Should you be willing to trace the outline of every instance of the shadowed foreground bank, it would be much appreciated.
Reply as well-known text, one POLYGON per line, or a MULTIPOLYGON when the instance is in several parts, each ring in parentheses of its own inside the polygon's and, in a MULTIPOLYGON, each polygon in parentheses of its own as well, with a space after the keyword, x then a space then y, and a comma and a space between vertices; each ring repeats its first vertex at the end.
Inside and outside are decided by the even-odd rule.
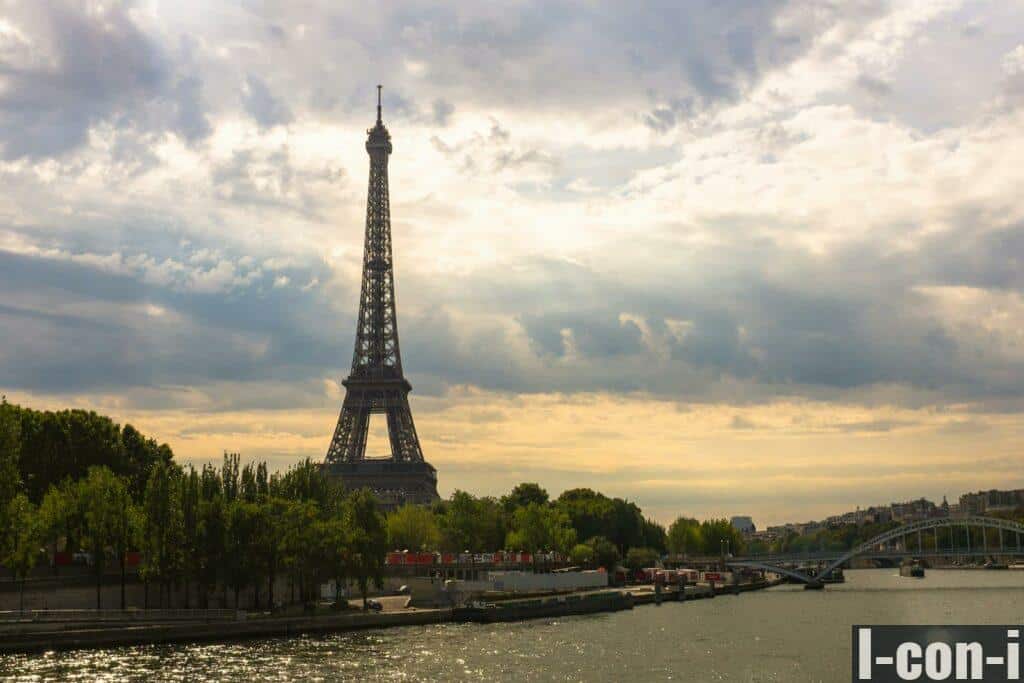
POLYGON ((658 594, 648 585, 626 590, 604 590, 511 600, 475 607, 418 609, 390 604, 383 612, 352 611, 311 616, 274 616, 224 610, 171 610, 58 613, 26 613, 20 621, 11 616, 8 622, 0 625, 0 652, 9 653, 123 646, 291 636, 338 631, 420 625, 453 621, 474 622, 515 621, 632 609, 636 605, 675 602, 713 597, 717 594, 758 590, 775 584, 759 582, 735 586, 687 586, 685 591, 670 589, 658 594))

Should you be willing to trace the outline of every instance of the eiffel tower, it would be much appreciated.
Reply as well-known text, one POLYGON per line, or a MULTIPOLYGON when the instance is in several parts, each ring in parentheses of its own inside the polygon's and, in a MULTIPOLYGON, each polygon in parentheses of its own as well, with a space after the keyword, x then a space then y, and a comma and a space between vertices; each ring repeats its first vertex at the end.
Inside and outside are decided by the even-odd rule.
POLYGON ((367 487, 374 490, 384 507, 389 508, 406 503, 430 503, 438 499, 435 468, 424 460, 408 401, 411 386, 403 375, 395 303, 388 181, 388 158, 392 151, 391 137, 381 117, 381 88, 378 84, 377 123, 369 132, 366 146, 370 163, 362 279, 357 328, 350 375, 343 382, 346 392, 337 425, 326 456, 325 466, 329 475, 338 477, 347 489, 367 487), (370 416, 376 413, 386 415, 391 451, 388 457, 366 458, 366 447, 370 416))

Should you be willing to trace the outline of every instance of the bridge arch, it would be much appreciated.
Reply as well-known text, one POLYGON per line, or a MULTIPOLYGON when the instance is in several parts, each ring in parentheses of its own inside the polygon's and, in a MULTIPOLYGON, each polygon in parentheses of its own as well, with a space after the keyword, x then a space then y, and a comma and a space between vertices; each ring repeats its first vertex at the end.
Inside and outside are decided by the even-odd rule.
POLYGON ((814 580, 807 575, 799 571, 782 566, 778 566, 767 562, 747 561, 727 562, 727 565, 731 567, 739 567, 762 570, 773 573, 784 575, 805 583, 809 583, 814 580))
POLYGON ((812 583, 828 577, 834 570, 857 556, 869 554, 876 548, 891 541, 927 530, 943 528, 980 528, 1000 530, 1000 543, 1003 531, 1017 534, 1017 551, 1020 552, 1020 537, 1024 532, 1024 525, 1013 521, 994 517, 976 516, 954 518, 948 517, 926 519, 897 527, 884 532, 839 555, 820 571, 815 578, 798 571, 784 568, 767 561, 758 561, 751 558, 726 563, 732 566, 743 566, 761 569, 790 576, 806 583, 812 583))

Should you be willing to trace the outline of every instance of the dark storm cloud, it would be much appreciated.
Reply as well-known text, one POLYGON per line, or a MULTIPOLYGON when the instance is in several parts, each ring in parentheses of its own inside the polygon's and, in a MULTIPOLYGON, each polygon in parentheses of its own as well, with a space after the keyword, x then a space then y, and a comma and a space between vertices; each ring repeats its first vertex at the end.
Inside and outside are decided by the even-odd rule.
MULTIPOLYGON (((759 246, 759 257, 784 269, 752 268, 742 246, 716 257, 735 266, 712 274, 698 269, 708 254, 685 254, 677 267, 693 279, 669 290, 625 281, 597 270, 554 260, 536 260, 507 275, 498 286, 489 273, 472 273, 450 280, 442 290, 413 271, 402 273, 400 325, 406 371, 422 394, 440 394, 449 386, 463 384, 511 392, 642 391, 686 400, 725 399, 743 402, 782 391, 821 397, 878 384, 895 384, 942 393, 951 401, 1021 397, 1024 366, 999 354, 1000 339, 990 336, 966 350, 958 340, 963 331, 948 326, 914 288, 923 283, 942 286, 1021 285, 1014 279, 1021 231, 1015 226, 999 230, 961 228, 959 248, 949 255, 940 247, 950 236, 937 235, 913 252, 892 256, 867 243, 842 250, 824 259, 780 247, 759 246), (468 315, 483 308, 497 318, 468 315)), ((237 272, 241 284, 208 293, 146 282, 144 275, 108 273, 89 264, 0 253, 0 284, 6 296, 0 314, 5 340, 0 367, 0 385, 41 392, 269 380, 299 382, 344 375, 351 354, 354 293, 272 287, 277 272, 237 272), (46 302, 61 302, 60 310, 49 310, 46 302)), ((323 266, 297 265, 286 273, 297 283, 330 278, 323 266)), ((656 280, 672 281, 673 272, 651 273, 656 280)), ((865 425, 864 430, 881 431, 886 425, 865 425)))
MULTIPOLYGON (((741 338, 740 323, 728 313, 711 311, 694 316, 690 328, 681 340, 674 340, 670 343, 672 358, 684 361, 696 367, 707 368, 716 373, 723 372, 736 377, 748 377, 757 365, 750 350, 741 338)), ((655 324, 663 322, 656 319, 655 324)))
MULTIPOLYGON (((0 386, 46 392, 66 392, 137 387, 200 385, 218 381, 247 381, 273 379, 296 381, 322 377, 328 369, 345 365, 351 341, 342 331, 354 325, 351 314, 338 313, 339 326, 322 326, 317 320, 332 304, 315 293, 281 291, 270 286, 271 276, 262 276, 243 288, 226 292, 196 293, 147 284, 139 276, 107 273, 90 266, 59 260, 16 255, 0 251, 0 287, 7 303, 0 307, 0 325, 5 342, 0 352, 0 386), (60 312, 46 310, 59 302, 60 312)), ((291 272, 298 279, 315 277, 316 272, 298 268, 291 272)))
MULTIPOLYGON (((674 292, 647 285, 629 285, 598 271, 553 261, 536 261, 525 276, 507 275, 499 289, 472 276, 459 289, 471 293, 469 303, 514 315, 531 343, 532 357, 521 360, 515 386, 538 391, 607 389, 627 386, 660 394, 700 397, 710 390, 708 382, 729 377, 757 385, 776 390, 789 386, 809 395, 824 395, 880 384, 900 384, 926 391, 942 391, 952 399, 1019 396, 1024 382, 1024 364, 1000 353, 1001 344, 1014 342, 995 333, 961 342, 964 332, 945 319, 917 290, 917 286, 972 287, 1008 284, 1019 271, 1021 229, 1016 226, 995 230, 963 226, 955 232, 960 247, 945 253, 951 234, 936 235, 912 252, 889 256, 883 246, 867 243, 847 247, 824 259, 779 247, 760 245, 755 256, 746 254, 744 248, 716 247, 715 258, 734 266, 712 274, 706 271, 674 292), (640 343, 639 328, 631 321, 618 323, 622 314, 639 318, 668 352, 668 359, 640 343), (567 359, 567 333, 578 357, 567 359), (756 268, 756 261, 773 264, 771 270, 756 268), (549 308, 524 315, 522 309, 549 308)), ((459 361, 447 361, 454 382, 486 383, 489 388, 511 388, 459 370, 459 361)), ((704 253, 680 256, 679 271, 699 271, 704 253)), ((490 350, 498 364, 510 353, 511 339, 490 350)), ((445 347, 444 352, 459 354, 455 347, 445 347)))
MULTIPOLYGON (((960 285, 981 288, 1024 292, 1024 223, 1018 223, 1001 229, 989 230, 979 229, 975 230, 959 229, 949 236, 930 240, 924 246, 918 274, 926 283, 944 285, 960 285)), ((959 226, 979 225, 983 226, 995 218, 985 212, 972 210, 962 212, 959 218, 959 226)))
MULTIPOLYGON (((541 354, 559 356, 566 352, 566 343, 571 344, 573 350, 589 357, 610 357, 640 352, 642 332, 635 323, 628 320, 620 322, 617 315, 600 312, 596 315, 554 313, 520 316, 520 322, 541 354), (572 336, 570 340, 563 339, 563 331, 572 336)), ((593 302, 579 302, 589 304, 593 302)))
POLYGON ((123 129, 172 130, 190 141, 209 134, 209 126, 202 109, 199 79, 186 71, 188 64, 176 64, 172 55, 138 28, 130 14, 130 4, 114 2, 101 8, 82 3, 57 1, 41 3, 13 3, 6 18, 27 38, 9 40, 0 56, 0 136, 4 158, 58 156, 83 144, 92 128, 106 122, 123 129))

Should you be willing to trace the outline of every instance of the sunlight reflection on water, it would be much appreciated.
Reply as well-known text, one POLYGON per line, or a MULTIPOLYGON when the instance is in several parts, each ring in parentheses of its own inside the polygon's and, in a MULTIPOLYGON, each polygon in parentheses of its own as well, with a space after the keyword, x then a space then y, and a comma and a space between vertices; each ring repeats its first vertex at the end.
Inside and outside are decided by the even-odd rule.
POLYGON ((689 603, 647 606, 620 613, 492 625, 451 624, 228 643, 134 647, 0 658, 0 678, 19 681, 241 681, 570 680, 825 681, 848 679, 850 626, 855 623, 1018 623, 1024 602, 1024 572, 929 572, 925 580, 901 579, 892 570, 847 571, 848 584, 810 593, 793 587, 689 603))

